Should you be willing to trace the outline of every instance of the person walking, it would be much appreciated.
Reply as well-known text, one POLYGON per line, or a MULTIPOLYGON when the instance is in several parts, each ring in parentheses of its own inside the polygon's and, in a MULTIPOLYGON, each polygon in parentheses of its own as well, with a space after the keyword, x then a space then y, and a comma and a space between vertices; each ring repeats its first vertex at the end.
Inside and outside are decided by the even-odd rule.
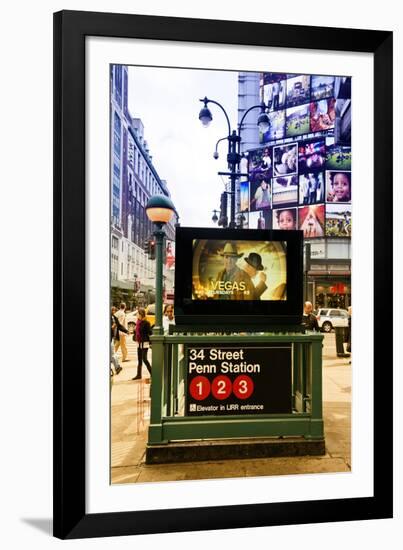
POLYGON ((124 334, 128 332, 124 326, 120 324, 118 319, 116 316, 117 308, 112 306, 111 311, 111 362, 114 366, 116 375, 120 373, 122 369, 118 361, 115 350, 115 346, 116 340, 120 339, 120 334, 124 334))
POLYGON ((146 318, 146 313, 144 308, 138 308, 137 315, 137 319, 135 331, 133 338, 138 344, 137 351, 138 364, 137 369, 137 375, 131 380, 138 380, 142 378, 142 367, 143 361, 151 377, 151 365, 148 360, 147 356, 150 345, 150 336, 152 332, 150 323, 146 318))
POLYGON ((116 354, 120 346, 121 349, 122 357, 122 362, 128 361, 127 355, 128 355, 126 343, 126 333, 128 332, 126 328, 126 317, 125 312, 126 308, 126 304, 122 302, 120 305, 120 309, 116 311, 115 316, 118 320, 119 324, 126 329, 123 331, 119 329, 117 338, 115 338, 115 346, 114 350, 116 354))

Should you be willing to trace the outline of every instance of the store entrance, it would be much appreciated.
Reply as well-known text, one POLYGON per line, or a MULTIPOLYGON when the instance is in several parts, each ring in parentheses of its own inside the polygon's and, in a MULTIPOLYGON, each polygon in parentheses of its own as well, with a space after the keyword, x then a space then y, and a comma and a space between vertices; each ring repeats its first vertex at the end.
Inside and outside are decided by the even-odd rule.
POLYGON ((331 283, 325 283, 317 282, 315 286, 315 309, 326 307, 346 309, 351 305, 351 285, 343 282, 331 283))

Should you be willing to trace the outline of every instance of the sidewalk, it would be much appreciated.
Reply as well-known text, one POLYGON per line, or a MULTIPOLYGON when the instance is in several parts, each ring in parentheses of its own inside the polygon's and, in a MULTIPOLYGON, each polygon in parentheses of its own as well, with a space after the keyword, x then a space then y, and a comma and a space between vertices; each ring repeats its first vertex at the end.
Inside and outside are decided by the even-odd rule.
MULTIPOLYGON (((137 370, 137 363, 134 359, 136 352, 133 342, 128 340, 129 357, 131 361, 123 363, 123 371, 113 378, 111 402, 111 482, 119 484, 155 481, 184 480, 255 476, 282 475, 305 473, 346 472, 351 470, 350 420, 351 416, 351 366, 348 359, 336 357, 335 336, 332 332, 324 336, 323 363, 323 397, 326 446, 326 455, 319 457, 295 457, 233 460, 153 465, 146 465, 144 459, 149 417, 149 384, 144 381, 131 381, 137 370)), ((143 366, 143 377, 148 375, 147 369, 143 366)))

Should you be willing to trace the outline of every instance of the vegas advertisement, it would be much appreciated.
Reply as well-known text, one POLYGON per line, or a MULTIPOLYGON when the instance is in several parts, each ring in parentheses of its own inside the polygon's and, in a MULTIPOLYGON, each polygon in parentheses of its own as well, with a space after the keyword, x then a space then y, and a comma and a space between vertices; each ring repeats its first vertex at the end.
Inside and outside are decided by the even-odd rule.
POLYGON ((287 299, 287 258, 286 241, 248 241, 244 240, 230 241, 195 239, 193 243, 192 284, 192 300, 222 300, 275 301, 287 299))

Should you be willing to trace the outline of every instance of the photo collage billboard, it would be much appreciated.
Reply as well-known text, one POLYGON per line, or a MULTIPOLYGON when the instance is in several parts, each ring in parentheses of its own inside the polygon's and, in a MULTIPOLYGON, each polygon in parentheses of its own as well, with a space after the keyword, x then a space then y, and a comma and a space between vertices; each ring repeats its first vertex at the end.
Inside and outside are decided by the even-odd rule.
POLYGON ((304 75, 278 73, 262 73, 260 89, 261 98, 268 107, 269 129, 260 135, 261 148, 248 151, 248 181, 240 182, 240 209, 248 228, 303 229, 305 238, 340 237, 351 237, 351 204, 352 188, 351 165, 351 77, 304 75))

